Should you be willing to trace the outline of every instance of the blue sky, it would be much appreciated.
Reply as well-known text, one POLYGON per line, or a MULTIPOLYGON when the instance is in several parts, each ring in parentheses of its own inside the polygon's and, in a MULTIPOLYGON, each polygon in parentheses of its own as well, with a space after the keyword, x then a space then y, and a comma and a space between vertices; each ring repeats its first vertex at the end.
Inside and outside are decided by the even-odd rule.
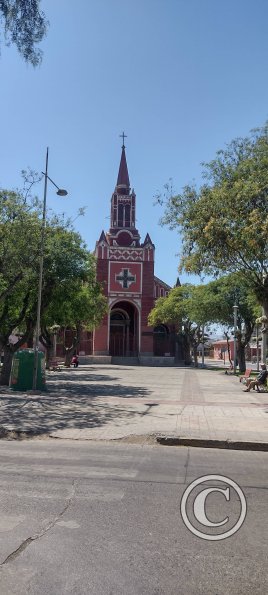
MULTIPOLYGON (((92 250, 102 229, 108 229, 110 200, 116 181, 121 151, 121 131, 126 131, 127 158, 131 183, 137 193, 137 224, 143 239, 148 230, 156 246, 155 274, 173 286, 176 280, 180 239, 177 233, 159 227, 160 207, 153 206, 153 197, 171 177, 176 191, 193 179, 200 183, 202 169, 200 163, 212 159, 216 150, 235 137, 246 135, 249 130, 264 123, 268 114, 268 84, 267 80, 268 48, 267 24, 268 18, 268 0, 108 0, 42 0, 41 5, 50 22, 47 38, 41 45, 44 52, 43 64, 36 69, 25 63, 14 48, 2 46, 0 63, 1 77, 0 107, 1 111, 0 186, 10 188, 21 186, 20 171, 28 166, 38 171, 44 170, 46 146, 50 147, 49 174, 57 184, 68 189, 68 198, 60 199, 54 193, 53 185, 49 188, 48 204, 58 212, 64 211, 74 219, 79 207, 87 206, 85 217, 76 219, 75 225, 92 250)), ((42 184, 35 190, 42 197, 42 184)), ((182 274, 181 279, 185 281, 194 279, 182 274)))

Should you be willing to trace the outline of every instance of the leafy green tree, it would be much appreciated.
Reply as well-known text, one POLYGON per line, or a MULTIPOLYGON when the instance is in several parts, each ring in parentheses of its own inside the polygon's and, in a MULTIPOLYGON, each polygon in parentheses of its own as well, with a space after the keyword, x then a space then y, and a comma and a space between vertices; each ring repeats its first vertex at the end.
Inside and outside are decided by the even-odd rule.
POLYGON ((13 355, 24 343, 30 339, 33 333, 35 324, 34 315, 36 316, 36 307, 37 305, 31 284, 28 278, 17 283, 12 293, 8 294, 0 306, 0 350, 4 355, 4 359, 0 377, 0 384, 8 385, 13 355), (10 343, 10 335, 21 329, 20 338, 15 344, 10 343))
POLYGON ((46 35, 49 23, 43 11, 40 10, 40 0, 0 0, 0 17, 4 27, 5 40, 7 45, 15 44, 19 52, 25 60, 35 66, 39 65, 42 60, 42 52, 37 46, 46 35))
POLYGON ((191 355, 191 351, 193 351, 194 357, 194 362, 196 367, 198 366, 197 353, 197 349, 202 339, 202 325, 204 321, 203 316, 197 317, 194 321, 191 317, 192 313, 192 299, 195 289, 194 285, 186 284, 172 289, 167 297, 158 299, 154 307, 148 317, 148 322, 150 326, 154 326, 160 323, 173 324, 177 325, 180 330, 183 339, 184 349, 185 364, 190 365, 192 360, 191 355))
POLYGON ((151 312, 148 319, 151 326, 160 323, 172 323, 181 326, 185 353, 185 361, 188 365, 191 361, 191 351, 193 352, 195 366, 198 366, 197 349, 202 340, 202 327, 215 323, 223 325, 230 330, 234 327, 234 316, 233 307, 236 302, 238 306, 237 333, 236 332, 238 362, 240 371, 244 372, 246 367, 245 362, 245 349, 250 340, 260 308, 247 282, 241 274, 230 274, 208 284, 196 286, 187 284, 174 288, 167 297, 158 299, 154 308, 151 312))
POLYGON ((107 309, 107 300, 103 294, 100 286, 96 279, 95 257, 88 252, 87 265, 83 273, 83 278, 74 277, 69 281, 67 285, 59 284, 56 288, 52 299, 42 319, 42 337, 46 347, 52 348, 51 329, 55 323, 60 327, 68 328, 74 330, 74 336, 72 344, 69 348, 65 347, 65 365, 70 366, 72 356, 81 338, 81 334, 83 330, 92 330, 100 324, 107 309))
POLYGON ((268 146, 268 124, 261 129, 254 131, 250 137, 234 140, 223 150, 217 152, 215 159, 204 165, 204 184, 198 189, 193 185, 186 185, 178 196, 173 196, 172 191, 159 199, 165 206, 165 212, 161 222, 173 229, 178 229, 182 234, 183 245, 180 269, 199 274, 211 274, 215 276, 224 273, 240 272, 250 284, 258 301, 268 317, 268 146))
POLYGON ((200 285, 196 287, 193 293, 188 315, 195 319, 206 321, 212 323, 218 323, 226 327, 230 332, 234 325, 234 312, 233 307, 235 303, 238 307, 237 328, 236 336, 237 346, 237 356, 240 372, 244 372, 246 368, 245 355, 245 349, 251 338, 254 328, 256 319, 260 312, 260 308, 252 291, 247 280, 239 273, 224 276, 217 280, 204 285, 200 285))
POLYGON ((24 336, 28 338, 34 330, 31 321, 30 311, 34 306, 35 297, 33 293, 34 281, 37 275, 40 229, 38 204, 30 198, 28 204, 23 194, 1 190, 0 195, 0 351, 4 351, 4 364, 1 370, 0 383, 8 384, 9 374, 13 352, 25 341, 21 338, 16 347, 9 344, 9 338, 13 331, 23 324, 24 330, 24 336))
POLYGON ((21 193, 12 192, 4 190, 0 190, 0 304, 14 289, 16 285, 29 276, 31 276, 33 270, 38 262, 39 241, 40 233, 39 212, 37 203, 31 200, 28 204, 21 193))
MULTIPOLYGON (((40 230, 41 223, 39 205, 24 203, 21 196, 14 193, 5 193, 3 190, 0 194, 0 349, 4 351, 4 362, 1 372, 0 384, 7 384, 9 380, 10 369, 13 353, 25 342, 31 340, 36 321, 39 268, 40 230), (20 330, 20 340, 14 345, 10 345, 9 338, 15 330, 20 330)), ((74 283, 88 282, 89 276, 89 255, 85 245, 80 236, 62 220, 52 215, 47 221, 45 244, 41 314, 43 316, 61 287, 61 297, 69 291, 70 286, 74 283)), ((91 266, 93 276, 95 267, 91 266)))

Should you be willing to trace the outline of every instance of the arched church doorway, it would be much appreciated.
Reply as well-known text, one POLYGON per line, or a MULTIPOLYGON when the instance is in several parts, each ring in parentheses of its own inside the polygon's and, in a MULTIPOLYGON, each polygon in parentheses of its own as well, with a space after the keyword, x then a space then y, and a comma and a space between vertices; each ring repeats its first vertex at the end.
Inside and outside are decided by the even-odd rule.
POLYGON ((175 356, 175 336, 173 332, 170 332, 169 328, 166 325, 162 324, 155 327, 153 332, 154 344, 154 355, 157 356, 166 356, 164 355, 175 356))
POLYGON ((139 316, 137 308, 131 303, 126 301, 118 302, 112 307, 110 314, 110 345, 109 347, 110 355, 114 356, 127 357, 138 356, 138 330, 139 326, 138 324, 139 316))

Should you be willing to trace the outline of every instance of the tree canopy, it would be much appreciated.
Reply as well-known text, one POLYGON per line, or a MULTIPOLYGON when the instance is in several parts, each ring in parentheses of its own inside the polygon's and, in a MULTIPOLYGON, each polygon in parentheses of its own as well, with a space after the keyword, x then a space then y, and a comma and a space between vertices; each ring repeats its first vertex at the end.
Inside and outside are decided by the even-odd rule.
MULTIPOLYGON (((0 194, 0 350, 4 350, 4 365, 1 371, 1 382, 8 382, 12 354, 24 343, 32 339, 36 322, 40 253, 41 222, 42 208, 37 200, 19 193, 2 190, 0 194), (9 339, 14 331, 20 331, 20 340, 12 346, 9 339)), ((41 316, 42 327, 46 327, 46 316, 54 314, 52 323, 81 326, 88 328, 98 324, 103 308, 103 299, 100 286, 96 283, 95 266, 95 259, 88 251, 81 237, 63 217, 48 214, 45 235, 45 240, 41 316)))
POLYGON ((180 270, 200 274, 212 274, 217 276, 222 273, 240 272, 250 283, 260 304, 264 307, 266 315, 268 315, 268 151, 268 124, 263 128, 253 131, 250 137, 234 140, 223 150, 217 152, 215 159, 203 165, 204 184, 198 189, 194 184, 185 186, 180 194, 167 196, 161 201, 166 205, 162 223, 181 232, 183 245, 180 263, 180 270))
POLYGON ((42 52, 38 46, 47 33, 47 29, 49 24, 44 12, 40 10, 40 0, 0 0, 0 18, 3 24, 5 40, 7 45, 15 44, 19 52, 25 60, 35 66, 39 65, 42 59, 42 52))
POLYGON ((220 278, 205 285, 196 286, 188 284, 172 289, 167 297, 158 299, 148 318, 150 326, 160 323, 176 324, 181 330, 184 342, 187 364, 190 356, 189 351, 192 350, 197 364, 197 349, 202 337, 202 326, 208 326, 214 323, 218 323, 225 326, 229 329, 233 329, 234 323, 234 312, 233 307, 236 302, 238 306, 237 333, 237 349, 240 371, 245 371, 245 348, 251 338, 257 316, 260 309, 247 282, 241 274, 235 273, 220 278))
POLYGON ((158 298, 155 305, 148 317, 148 322, 150 326, 154 326, 160 323, 175 324, 180 330, 184 344, 184 350, 185 362, 188 366, 191 362, 191 348, 194 352, 195 363, 197 366, 197 349, 202 337, 202 330, 203 318, 195 319, 191 318, 193 299, 193 295, 195 290, 195 286, 190 284, 186 284, 171 290, 167 297, 158 298))

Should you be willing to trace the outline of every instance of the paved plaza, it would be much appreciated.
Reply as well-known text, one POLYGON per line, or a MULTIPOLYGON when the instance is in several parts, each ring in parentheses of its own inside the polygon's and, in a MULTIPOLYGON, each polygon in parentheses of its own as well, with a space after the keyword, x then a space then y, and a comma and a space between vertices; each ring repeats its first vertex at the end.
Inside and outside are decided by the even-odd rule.
POLYGON ((136 436, 148 438, 159 434, 190 439, 267 442, 268 430, 268 394, 252 391, 248 393, 243 392, 243 386, 236 377, 225 375, 223 371, 177 367, 171 368, 101 365, 87 365, 74 369, 64 369, 58 372, 50 372, 47 379, 48 393, 35 395, 2 390, 0 394, 1 410, 1 433, 4 438, 5 431, 69 439, 113 440, 136 436))

